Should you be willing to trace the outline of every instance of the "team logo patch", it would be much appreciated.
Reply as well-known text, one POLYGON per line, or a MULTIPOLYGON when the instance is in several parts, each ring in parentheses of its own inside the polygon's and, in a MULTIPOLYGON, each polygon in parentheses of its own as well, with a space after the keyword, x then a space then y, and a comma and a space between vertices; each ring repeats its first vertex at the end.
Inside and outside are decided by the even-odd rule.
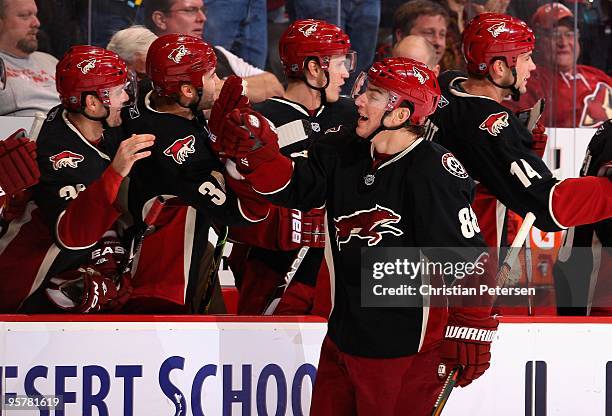
POLYGON ((184 56, 189 52, 185 46, 184 45, 180 45, 180 46, 174 49, 168 56, 169 59, 178 64, 179 64, 184 56))
POLYGON ((442 94, 438 103, 438 108, 442 108, 446 107, 449 103, 449 102, 442 94))
POLYGON ((508 119, 508 112, 498 112, 490 115, 483 121, 479 127, 481 130, 486 131, 493 136, 497 136, 502 130, 504 128, 509 126, 508 119))
POLYGON ((77 64, 77 68, 79 68, 84 75, 88 74, 91 70, 95 68, 95 63, 96 65, 97 61, 95 58, 90 58, 92 59, 85 60, 77 64))
POLYGON ((501 22, 491 26, 487 29, 495 39, 498 36, 502 33, 506 31, 506 27, 504 22, 501 22))
POLYGON ((401 216, 389 208, 384 207, 377 204, 375 207, 367 210, 360 210, 346 216, 342 216, 334 219, 336 234, 336 242, 339 250, 341 250, 341 245, 349 242, 354 237, 361 239, 367 240, 368 246, 375 246, 382 240, 383 234, 389 233, 395 236, 399 236, 403 235, 403 231, 391 225, 396 224, 401 220, 401 216))
POLYGON ((311 127, 313 131, 318 133, 321 130, 320 127, 319 123, 313 122, 311 123, 311 127))
POLYGON ((591 94, 584 98, 584 105, 579 127, 596 127, 608 119, 612 118, 612 87, 604 82, 598 82, 592 94, 591 94))
POLYGON ((446 366, 444 363, 440 363, 438 366, 437 372, 439 377, 443 379, 446 375, 446 366))
POLYGON ((135 119, 139 117, 140 115, 139 110, 136 104, 135 104, 129 107, 129 115, 131 119, 135 119))
POLYGON ((425 73, 420 70, 416 67, 413 67, 413 72, 415 77, 416 77, 420 84, 424 84, 429 78, 429 76, 425 73))
POLYGON ((456 159, 452 153, 447 153, 442 156, 441 162, 444 168, 450 173, 455 176, 459 178, 464 179, 468 177, 468 173, 458 159, 456 159))
POLYGON ((64 167, 77 168, 79 163, 85 159, 82 155, 66 150, 63 151, 48 158, 52 162, 52 166, 54 170, 58 170, 64 168, 64 167))
POLYGON ((318 23, 313 23, 302 26, 298 29, 304 36, 308 37, 314 33, 317 29, 318 25, 318 23))
POLYGON ((46 121, 50 122, 54 120, 58 113, 60 109, 60 107, 58 107, 53 110, 49 112, 47 116, 46 121))
POLYGON ((195 153, 195 135, 190 135, 184 138, 179 139, 172 143, 169 147, 164 150, 164 155, 171 157, 178 164, 182 164, 188 158, 189 154, 195 153))

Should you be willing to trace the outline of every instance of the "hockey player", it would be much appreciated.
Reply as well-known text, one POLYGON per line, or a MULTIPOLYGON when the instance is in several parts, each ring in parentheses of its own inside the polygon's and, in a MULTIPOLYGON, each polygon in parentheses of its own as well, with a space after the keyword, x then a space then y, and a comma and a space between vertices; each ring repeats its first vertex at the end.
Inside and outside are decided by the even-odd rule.
POLYGON ((498 324, 486 308, 468 313, 452 311, 448 319, 440 309, 426 316, 422 308, 363 307, 361 302, 360 255, 362 247, 425 247, 446 246, 481 248, 484 244, 469 204, 473 183, 459 162, 445 149, 422 138, 424 119, 435 110, 440 94, 435 75, 424 64, 405 58, 390 58, 374 64, 358 81, 368 80, 366 89, 356 100, 359 116, 356 128, 329 132, 309 149, 307 158, 288 159, 279 153, 276 135, 264 117, 250 110, 235 110, 227 117, 224 144, 226 154, 234 158, 240 171, 255 188, 273 202, 305 211, 325 204, 328 229, 326 255, 334 281, 334 304, 321 354, 311 408, 311 415, 379 414, 384 415, 428 415, 442 386, 437 370, 440 359, 449 365, 464 364, 460 385, 467 385, 488 368, 490 341, 443 337, 442 331, 446 322, 451 327, 463 326, 493 334, 498 324))
MULTIPOLYGON (((508 94, 517 99, 527 91, 530 74, 535 68, 531 56, 535 42, 534 34, 523 21, 503 14, 483 13, 470 22, 463 33, 463 49, 468 66, 468 78, 457 77, 449 82, 449 86, 442 91, 442 98, 438 109, 431 119, 435 133, 434 140, 451 150, 465 166, 469 174, 496 197, 502 204, 522 216, 531 211, 537 218, 535 224, 542 231, 557 231, 571 226, 596 222, 612 216, 612 183, 606 179, 594 177, 574 178, 561 181, 555 179, 541 159, 533 150, 534 142, 532 135, 517 118, 500 103, 508 94)), ((495 241, 499 244, 503 207, 496 206, 496 200, 476 211, 483 230, 497 234, 495 241)))
POLYGON ((9 222, 3 238, 0 265, 3 269, 2 296, 12 296, 10 304, 17 307, 31 294, 21 311, 50 311, 59 309, 75 312, 113 311, 128 299, 131 290, 128 277, 123 275, 121 265, 125 252, 117 237, 115 224, 121 213, 116 203, 119 186, 130 171, 134 163, 150 154, 146 149, 154 143, 154 137, 147 134, 132 137, 119 143, 120 138, 112 128, 121 125, 120 110, 130 99, 125 90, 131 85, 126 65, 116 54, 97 47, 75 46, 68 51, 57 66, 56 81, 62 104, 49 112, 37 140, 37 160, 41 175, 40 181, 34 189, 34 200, 27 204, 24 215, 9 222), (44 295, 49 298, 50 304, 44 301, 44 295), (25 264, 18 266, 15 259, 25 264), (25 247, 30 251, 24 257, 25 247))
MULTIPOLYGON (((273 123, 283 134, 279 144, 281 153, 288 157, 304 157, 313 140, 328 130, 339 129, 342 124, 355 124, 357 117, 353 100, 339 95, 342 86, 354 68, 355 54, 350 48, 350 39, 339 27, 320 20, 307 19, 296 21, 286 29, 279 41, 279 55, 289 83, 284 97, 274 97, 252 107, 273 123)), ((238 314, 262 314, 272 300, 276 288, 281 287, 287 278, 292 280, 274 313, 279 314, 308 314, 312 312, 327 317, 329 313, 329 287, 324 281, 316 307, 314 303, 314 288, 323 258, 324 235, 323 210, 318 207, 306 214, 294 209, 275 207, 266 220, 251 227, 232 228, 230 238, 248 246, 235 245, 230 259, 240 292, 238 314), (244 264, 237 264, 235 250, 247 252, 244 264)), ((325 265, 323 265, 321 279, 329 279, 325 265)))
MULTIPOLYGON (((567 232, 553 271, 558 312, 561 315, 599 315, 608 316, 612 315, 612 219, 607 219, 594 224, 588 224, 570 228, 567 232)), ((612 120, 608 120, 599 128, 589 144, 581 172, 581 176, 606 176, 612 179, 612 120)))
MULTIPOLYGON (((216 57, 211 47, 201 39, 189 35, 169 34, 157 38, 149 48, 146 60, 146 70, 154 88, 140 101, 141 105, 126 109, 124 128, 127 134, 151 132, 157 137, 151 157, 137 166, 131 174, 128 201, 129 209, 137 223, 141 223, 156 198, 162 195, 167 201, 154 225, 156 230, 144 240, 134 273, 132 299, 125 309, 134 312, 166 312, 183 313, 189 311, 199 282, 200 262, 208 240, 209 228, 212 220, 225 224, 253 223, 266 217, 268 204, 263 204, 259 210, 251 211, 253 205, 246 202, 244 193, 238 198, 231 187, 225 185, 232 178, 224 176, 225 169, 210 147, 208 127, 201 110, 212 108, 216 77, 215 73, 216 57)), ((220 100, 225 99, 235 80, 229 80, 220 100)), ((214 111, 223 113, 225 109, 217 107, 214 111)))

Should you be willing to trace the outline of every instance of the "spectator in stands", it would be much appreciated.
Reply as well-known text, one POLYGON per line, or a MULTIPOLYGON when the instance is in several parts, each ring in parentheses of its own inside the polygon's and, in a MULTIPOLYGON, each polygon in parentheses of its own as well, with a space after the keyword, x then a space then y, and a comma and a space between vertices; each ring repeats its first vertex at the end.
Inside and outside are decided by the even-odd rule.
POLYGON ((461 40, 461 35, 466 24, 480 12, 483 11, 482 6, 472 2, 467 4, 466 0, 437 0, 440 5, 445 8, 449 16, 449 22, 446 39, 446 48, 440 65, 445 69, 456 69, 466 71, 465 61, 463 59, 460 48, 461 40))
POLYGON ((266 64, 267 52, 267 15, 266 0, 206 0, 206 13, 209 21, 204 30, 204 37, 210 44, 220 46, 241 57, 254 66, 264 68, 266 64))
POLYGON ((37 15, 37 7, 34 0, 2 0, 0 4, 0 58, 5 62, 7 78, 5 91, 0 91, 0 115, 23 116, 34 116, 37 111, 47 112, 53 107, 59 104, 59 98, 55 86, 55 67, 58 60, 51 55, 37 51, 38 46, 37 35, 40 25, 37 15))
POLYGON ((147 78, 146 71, 146 58, 147 52, 150 46, 157 37, 156 35, 144 26, 134 26, 121 30, 114 34, 106 48, 107 49, 116 53, 125 61, 129 69, 135 72, 139 80, 147 78))
POLYGON ((532 106, 540 97, 545 97, 550 105, 545 112, 545 125, 549 127, 597 127, 612 116, 612 78, 599 69, 589 66, 576 64, 580 53, 579 33, 574 30, 574 16, 570 9, 559 3, 551 3, 539 7, 532 18, 532 26, 536 32, 536 63, 540 66, 532 73, 528 83, 527 93, 520 101, 517 108, 526 108, 532 106))
POLYGON ((334 1, 326 0, 289 0, 287 4, 287 10, 291 21, 311 18, 325 21, 339 26, 349 35, 352 47, 357 53, 357 63, 354 71, 342 88, 342 93, 346 95, 350 93, 355 79, 362 71, 366 71, 373 62, 376 49, 377 38, 381 9, 380 0, 338 0, 334 1))
POLYGON ((91 2, 91 16, 89 7, 79 7, 81 30, 85 41, 90 44, 102 47, 107 44, 115 32, 128 27, 134 24, 138 8, 143 0, 96 0, 91 2))
MULTIPOLYGON (((171 33, 182 33, 198 37, 202 37, 204 26, 207 20, 204 10, 204 4, 202 0, 147 0, 144 4, 144 18, 146 27, 159 36, 171 33)), ((214 46, 214 50, 217 56, 217 75, 222 80, 233 74, 241 77, 248 81, 248 95, 251 101, 259 102, 273 96, 282 96, 284 92, 283 87, 275 76, 249 64, 242 59, 220 46, 214 46)), ((220 90, 222 82, 217 88, 220 90)))
POLYGON ((449 17, 448 13, 440 4, 427 0, 412 0, 401 5, 396 11, 393 18, 393 45, 408 35, 420 35, 429 41, 434 47, 436 51, 437 63, 441 62, 447 46, 447 33, 449 22, 449 17))
POLYGON ((437 62, 436 50, 432 44, 427 41, 424 37, 416 35, 408 35, 398 42, 397 42, 392 51, 392 57, 403 57, 413 59, 422 62, 438 76, 440 72, 440 66, 437 62))

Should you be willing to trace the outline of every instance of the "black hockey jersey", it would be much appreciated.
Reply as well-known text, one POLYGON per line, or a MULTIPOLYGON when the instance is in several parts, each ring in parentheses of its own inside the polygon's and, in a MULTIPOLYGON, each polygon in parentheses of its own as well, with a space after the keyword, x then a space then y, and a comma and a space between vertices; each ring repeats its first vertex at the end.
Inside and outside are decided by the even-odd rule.
POLYGON ((79 267, 89 248, 93 247, 106 231, 110 229, 120 214, 119 208, 114 205, 116 192, 123 178, 110 167, 112 155, 106 148, 114 149, 120 140, 119 131, 115 129, 106 129, 100 142, 95 146, 82 136, 78 130, 67 118, 67 111, 61 106, 57 106, 49 112, 37 139, 37 159, 41 174, 40 182, 34 189, 34 199, 39 207, 55 241, 66 258, 58 271, 64 271, 69 267, 79 267))
POLYGON ((429 117, 430 121, 428 136, 453 152, 466 168, 470 176, 481 183, 507 207, 522 216, 531 211, 536 215, 536 226, 543 231, 558 231, 564 227, 555 220, 549 203, 554 186, 558 183, 544 163, 531 149, 531 134, 512 112, 489 97, 471 95, 464 91, 461 84, 466 79, 458 75, 448 82, 441 82, 442 96, 436 112, 429 117))
POLYGON ((419 139, 406 149, 373 168, 373 148, 369 141, 356 136, 353 130, 342 130, 337 133, 329 133, 310 148, 308 158, 295 158, 291 180, 275 190, 269 188, 271 175, 279 176, 277 166, 248 177, 256 190, 264 191, 273 203, 306 211, 326 204, 328 229, 327 239, 331 257, 326 257, 334 287, 334 304, 328 327, 328 334, 341 351, 360 356, 383 358, 404 356, 416 353, 421 347, 429 323, 423 308, 363 307, 361 300, 360 260, 362 247, 477 247, 479 251, 485 245, 478 231, 477 221, 470 207, 473 182, 453 155, 437 144, 419 139))

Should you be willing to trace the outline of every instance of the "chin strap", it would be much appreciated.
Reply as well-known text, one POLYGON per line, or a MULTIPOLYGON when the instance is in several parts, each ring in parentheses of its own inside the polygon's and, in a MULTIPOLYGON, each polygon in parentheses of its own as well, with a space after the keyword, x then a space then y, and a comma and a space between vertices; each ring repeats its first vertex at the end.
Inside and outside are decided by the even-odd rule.
POLYGON ((513 80, 512 84, 508 85, 502 85, 495 82, 492 78, 490 74, 487 75, 487 79, 496 86, 503 89, 510 89, 511 93, 511 97, 513 101, 519 101, 520 99, 520 91, 516 88, 517 78, 516 68, 512 68, 511 70, 513 75, 513 80))
MULTIPOLYGON (((325 85, 322 87, 318 87, 311 84, 310 84, 305 76, 302 79, 308 87, 319 92, 320 93, 321 101, 320 106, 319 108, 327 104, 326 94, 325 89, 329 86, 330 80, 329 73, 327 70, 323 70, 325 75, 326 79, 325 85)), ((306 68, 306 66, 310 60, 314 60, 314 58, 311 58, 304 63, 306 68)))

